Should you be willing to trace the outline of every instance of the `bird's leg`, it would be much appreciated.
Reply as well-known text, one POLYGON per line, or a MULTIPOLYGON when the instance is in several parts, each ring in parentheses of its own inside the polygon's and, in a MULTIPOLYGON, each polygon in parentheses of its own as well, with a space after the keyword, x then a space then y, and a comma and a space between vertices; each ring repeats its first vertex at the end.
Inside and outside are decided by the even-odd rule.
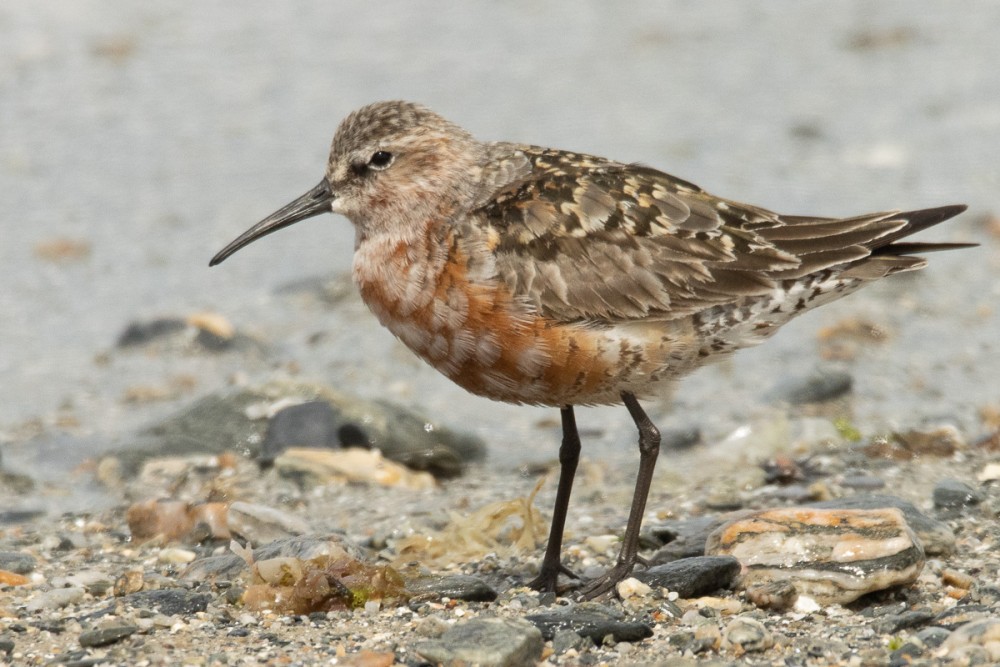
POLYGON ((563 434, 559 453, 560 475, 548 542, 540 570, 539 575, 528 584, 531 588, 545 592, 556 592, 558 576, 562 573, 574 578, 578 578, 561 563, 561 547, 563 534, 571 492, 581 450, 581 445, 572 405, 561 408, 562 430, 563 434))
POLYGON ((616 584, 630 575, 637 559, 639 533, 651 484, 660 445, 660 433, 637 401, 634 395, 628 392, 622 392, 621 396, 638 429, 640 457, 639 468, 627 525, 622 546, 616 564, 603 575, 588 583, 580 594, 583 599, 592 599, 613 589, 616 584))

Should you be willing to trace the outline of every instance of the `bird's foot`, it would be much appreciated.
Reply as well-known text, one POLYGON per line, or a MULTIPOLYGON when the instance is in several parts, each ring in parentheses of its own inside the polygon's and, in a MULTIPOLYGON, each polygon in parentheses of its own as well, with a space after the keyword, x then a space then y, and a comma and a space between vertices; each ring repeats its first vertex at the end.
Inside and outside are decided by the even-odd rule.
POLYGON ((526 584, 529 587, 540 592, 547 592, 558 593, 573 587, 573 585, 560 589, 558 585, 558 578, 561 573, 572 579, 579 580, 579 576, 577 575, 560 562, 553 567, 547 567, 544 563, 541 569, 538 576, 526 584))
POLYGON ((580 600, 592 600, 614 590, 617 584, 630 576, 635 563, 619 562, 600 576, 587 582, 579 592, 580 600))

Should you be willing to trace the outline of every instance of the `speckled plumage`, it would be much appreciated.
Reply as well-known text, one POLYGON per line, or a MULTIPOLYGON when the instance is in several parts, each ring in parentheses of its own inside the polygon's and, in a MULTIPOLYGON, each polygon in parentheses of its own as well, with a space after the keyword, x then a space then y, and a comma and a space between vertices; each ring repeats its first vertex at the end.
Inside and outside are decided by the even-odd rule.
MULTIPOLYGON (((247 231, 213 258, 213 265, 253 240, 303 218, 327 211, 344 214, 355 226, 354 278, 366 303, 385 326, 424 360, 469 391, 498 400, 561 407, 564 420, 564 448, 574 448, 573 405, 626 403, 640 428, 644 464, 651 476, 657 434, 636 401, 712 359, 766 339, 792 317, 891 274, 923 267, 924 260, 911 254, 960 245, 897 243, 899 239, 961 213, 963 205, 903 213, 896 211, 840 219, 778 215, 767 210, 710 195, 697 186, 654 169, 571 152, 503 142, 485 143, 421 105, 383 101, 355 111, 342 122, 334 137, 325 178, 316 188, 247 231)), ((602 592, 631 569, 645 494, 639 483, 623 551, 616 571, 589 592, 602 592)), ((563 516, 557 519, 537 586, 554 589, 563 516)), ((557 502, 557 517, 568 499, 568 487, 557 502)), ((574 470, 564 462, 563 478, 574 470)))

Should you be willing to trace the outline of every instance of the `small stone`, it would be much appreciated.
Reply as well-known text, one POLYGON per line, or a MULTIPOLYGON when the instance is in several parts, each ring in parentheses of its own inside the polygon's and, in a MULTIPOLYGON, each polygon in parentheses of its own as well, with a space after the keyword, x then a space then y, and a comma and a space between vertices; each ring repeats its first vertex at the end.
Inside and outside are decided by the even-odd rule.
POLYGON ((157 556, 158 561, 162 563, 173 564, 186 564, 192 562, 198 556, 195 552, 188 549, 176 548, 165 548, 160 550, 157 556))
POLYGON ((47 591, 39 594, 29 601, 26 605, 27 611, 32 612, 44 610, 53 610, 62 608, 81 601, 84 597, 85 593, 85 589, 81 587, 66 587, 47 591))
POLYGON ((177 318, 160 318, 145 322, 131 322, 118 338, 116 345, 123 348, 144 345, 152 341, 178 332, 186 329, 187 325, 183 319, 177 318))
POLYGON ((36 568, 36 559, 29 554, 16 551, 0 551, 0 570, 5 570, 16 574, 23 575, 31 573, 36 568))
POLYGON ((109 645, 117 642, 137 632, 139 629, 136 625, 128 624, 113 624, 102 627, 88 630, 80 634, 79 639, 81 647, 97 647, 109 645))
POLYGON ((782 611, 792 608, 797 602, 799 597, 798 592, 793 583, 786 579, 778 579, 778 580, 762 582, 747 586, 746 591, 746 599, 761 608, 782 611))
POLYGON ((615 642, 628 642, 639 641, 652 635, 652 627, 644 623, 625 621, 622 613, 596 603, 582 603, 566 610, 530 615, 525 618, 540 629, 544 638, 549 641, 558 629, 569 629, 584 637, 588 637, 597 645, 601 645, 606 637, 611 636, 615 642))
POLYGON ((1000 463, 994 463, 987 463, 977 475, 977 480, 981 482, 993 481, 1000 480, 1000 463))
POLYGON ((122 598, 122 602, 134 608, 151 609, 166 616, 182 615, 186 617, 206 610, 208 604, 212 598, 210 594, 194 592, 182 589, 164 589, 166 590, 143 591, 130 594, 122 598))
POLYGON ((982 500, 981 494, 975 489, 964 482, 954 479, 945 479, 938 482, 933 491, 933 502, 935 507, 941 509, 958 509, 979 504, 982 500))
POLYGON ((453 574, 455 575, 432 575, 406 580, 406 589, 416 597, 423 600, 447 598, 454 600, 463 600, 473 602, 491 602, 497 598, 497 592, 481 579, 471 575, 453 574))
POLYGON ((662 545, 650 559, 651 564, 665 563, 684 558, 696 557, 705 555, 705 544, 709 534, 725 522, 728 518, 717 516, 707 516, 698 518, 673 521, 668 521, 650 528, 647 534, 648 540, 662 545))
POLYGON ((239 536, 252 544, 259 546, 281 539, 309 533, 311 528, 305 520, 282 510, 264 505, 237 501, 230 504, 227 515, 227 527, 229 532, 239 536))
POLYGON ((903 630, 925 625, 930 622, 935 618, 935 614, 928 609, 907 611, 899 614, 889 614, 879 619, 872 625, 878 634, 887 635, 895 634, 903 630))
POLYGON ((774 639, 772 633, 758 620, 746 617, 737 617, 728 623, 723 634, 725 642, 746 652, 758 652, 763 651, 774 645, 774 639))
POLYGON ((691 598, 706 595, 720 589, 728 588, 740 570, 739 560, 730 556, 701 556, 677 560, 634 573, 635 578, 653 587, 663 588, 676 593, 682 598, 691 598))
POLYGON ((608 535, 594 535, 585 537, 584 542, 588 549, 597 554, 602 554, 610 552, 621 543, 620 537, 616 535, 610 534, 608 535))
POLYGON ((706 551, 711 554, 736 556, 744 569, 740 584, 743 588, 780 580, 790 580, 799 593, 812 598, 821 604, 848 603, 867 593, 913 582, 925 564, 923 550, 900 511, 894 508, 874 510, 819 510, 807 508, 789 508, 758 511, 723 525, 709 536, 706 551))
POLYGON ((581 650, 589 646, 593 646, 593 642, 588 638, 583 637, 572 630, 568 629, 560 629, 555 632, 551 641, 553 650, 557 655, 561 655, 572 649, 575 650, 581 650))
POLYGON ((623 600, 636 597, 646 597, 650 595, 652 591, 650 586, 640 581, 634 577, 629 577, 619 582, 616 587, 619 598, 623 600))
POLYGON ((949 568, 945 568, 941 573, 942 583, 957 588, 967 590, 971 588, 974 581, 972 577, 965 573, 949 568))
MULTIPOLYGON (((278 411, 270 418, 259 458, 261 465, 273 464, 274 459, 287 449, 293 447, 315 447, 338 448, 342 445, 338 432, 337 415, 328 401, 314 400, 286 407, 278 411)), ((346 445, 368 445, 364 442, 346 443, 346 445)))
POLYGON ((415 650, 421 657, 434 663, 453 664, 477 664, 486 667, 516 667, 534 664, 542 657, 543 642, 541 632, 533 625, 521 619, 493 618, 477 618, 457 624, 443 633, 439 639, 421 642, 416 645, 415 650))
POLYGON ((833 400, 849 393, 853 386, 853 378, 849 373, 835 370, 822 370, 809 376, 785 381, 782 386, 772 391, 770 395, 773 399, 783 401, 793 405, 819 403, 833 400))

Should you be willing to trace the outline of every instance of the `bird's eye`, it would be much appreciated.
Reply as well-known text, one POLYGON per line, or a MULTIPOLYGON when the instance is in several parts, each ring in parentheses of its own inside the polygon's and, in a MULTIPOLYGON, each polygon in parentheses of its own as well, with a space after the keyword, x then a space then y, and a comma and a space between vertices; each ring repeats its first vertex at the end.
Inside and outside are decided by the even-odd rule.
POLYGON ((368 166, 374 169, 378 170, 387 168, 393 161, 394 157, 392 153, 380 150, 373 153, 368 162, 368 166))

